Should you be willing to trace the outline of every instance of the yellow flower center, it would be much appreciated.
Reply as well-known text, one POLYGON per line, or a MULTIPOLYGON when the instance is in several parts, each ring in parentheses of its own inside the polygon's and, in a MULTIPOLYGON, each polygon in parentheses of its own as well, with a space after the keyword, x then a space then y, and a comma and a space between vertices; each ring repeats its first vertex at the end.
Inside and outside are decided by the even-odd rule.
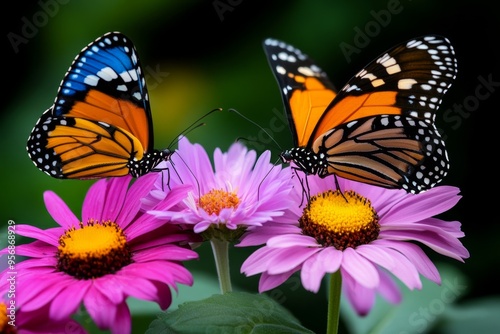
POLYGON ((200 197, 199 202, 199 207, 205 210, 209 215, 214 214, 218 215, 222 209, 227 208, 235 208, 238 206, 239 202, 238 196, 233 192, 228 192, 221 189, 214 189, 200 197))
POLYGON ((12 312, 7 309, 7 304, 6 306, 5 302, 0 302, 0 333, 3 334, 13 334, 17 333, 17 327, 15 326, 16 322, 15 315, 15 310, 12 311, 12 312), (12 315, 9 318, 8 315, 12 315))
POLYGON ((101 222, 91 220, 85 225, 81 222, 79 228, 72 228, 68 230, 60 237, 57 255, 58 261, 57 269, 79 279, 91 279, 114 273, 132 262, 132 256, 123 230, 115 223, 110 221, 101 222))
POLYGON ((342 193, 338 190, 334 192, 330 190, 312 197, 311 198, 308 205, 304 210, 303 214, 299 221, 304 234, 314 237, 318 242, 324 246, 332 246, 339 250, 343 250, 348 247, 354 248, 362 244, 366 244, 377 239, 379 233, 380 227, 378 223, 378 217, 369 200, 352 191, 342 193))

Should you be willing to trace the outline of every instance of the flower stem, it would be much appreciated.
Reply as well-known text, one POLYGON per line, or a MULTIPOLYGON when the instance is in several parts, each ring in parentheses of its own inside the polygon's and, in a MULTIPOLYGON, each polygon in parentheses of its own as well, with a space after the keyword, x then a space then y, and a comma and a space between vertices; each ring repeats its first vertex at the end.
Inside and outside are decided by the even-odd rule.
POLYGON ((327 334, 337 334, 339 325, 340 303, 341 293, 342 279, 341 274, 339 269, 336 272, 330 275, 329 298, 328 306, 327 325, 327 334))
POLYGON ((228 250, 229 242, 224 240, 220 240, 213 238, 210 241, 215 260, 218 277, 221 291, 221 294, 232 291, 229 267, 229 261, 228 250))

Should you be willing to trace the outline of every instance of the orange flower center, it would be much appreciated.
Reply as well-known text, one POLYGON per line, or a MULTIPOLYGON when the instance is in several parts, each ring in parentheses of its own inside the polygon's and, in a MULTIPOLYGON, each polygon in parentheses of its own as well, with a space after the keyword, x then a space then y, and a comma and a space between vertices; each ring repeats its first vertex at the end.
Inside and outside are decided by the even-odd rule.
POLYGON ((233 192, 228 192, 221 189, 214 189, 200 197, 199 202, 199 207, 205 210, 210 215, 214 214, 218 215, 222 209, 227 208, 237 208, 239 201, 238 196, 233 192))

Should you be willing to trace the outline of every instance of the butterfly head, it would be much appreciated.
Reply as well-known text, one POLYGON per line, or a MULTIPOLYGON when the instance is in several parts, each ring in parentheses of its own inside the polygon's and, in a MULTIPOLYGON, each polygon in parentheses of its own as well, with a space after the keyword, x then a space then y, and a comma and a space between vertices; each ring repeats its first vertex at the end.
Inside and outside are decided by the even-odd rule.
POLYGON ((317 154, 311 150, 306 148, 300 147, 301 148, 296 147, 283 151, 280 155, 281 160, 285 163, 289 163, 293 162, 299 170, 307 174, 323 176, 326 175, 326 169, 328 165, 328 162, 324 153, 317 154))
POLYGON ((128 166, 130 173, 133 177, 137 178, 150 172, 155 170, 156 166, 163 161, 168 161, 171 157, 174 152, 168 148, 161 150, 154 150, 150 152, 145 153, 141 160, 131 160, 128 166))

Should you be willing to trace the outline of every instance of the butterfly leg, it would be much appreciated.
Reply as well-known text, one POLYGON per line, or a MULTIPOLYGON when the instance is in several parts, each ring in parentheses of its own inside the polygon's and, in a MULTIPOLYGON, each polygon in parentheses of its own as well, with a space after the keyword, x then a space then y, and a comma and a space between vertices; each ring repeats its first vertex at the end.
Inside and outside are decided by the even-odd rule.
POLYGON ((304 203, 304 198, 308 203, 310 199, 310 190, 307 177, 307 174, 304 175, 304 178, 301 178, 298 173, 298 171, 302 171, 300 168, 296 167, 292 167, 292 171, 293 170, 295 175, 298 179, 301 185, 302 191, 300 206, 304 203))

